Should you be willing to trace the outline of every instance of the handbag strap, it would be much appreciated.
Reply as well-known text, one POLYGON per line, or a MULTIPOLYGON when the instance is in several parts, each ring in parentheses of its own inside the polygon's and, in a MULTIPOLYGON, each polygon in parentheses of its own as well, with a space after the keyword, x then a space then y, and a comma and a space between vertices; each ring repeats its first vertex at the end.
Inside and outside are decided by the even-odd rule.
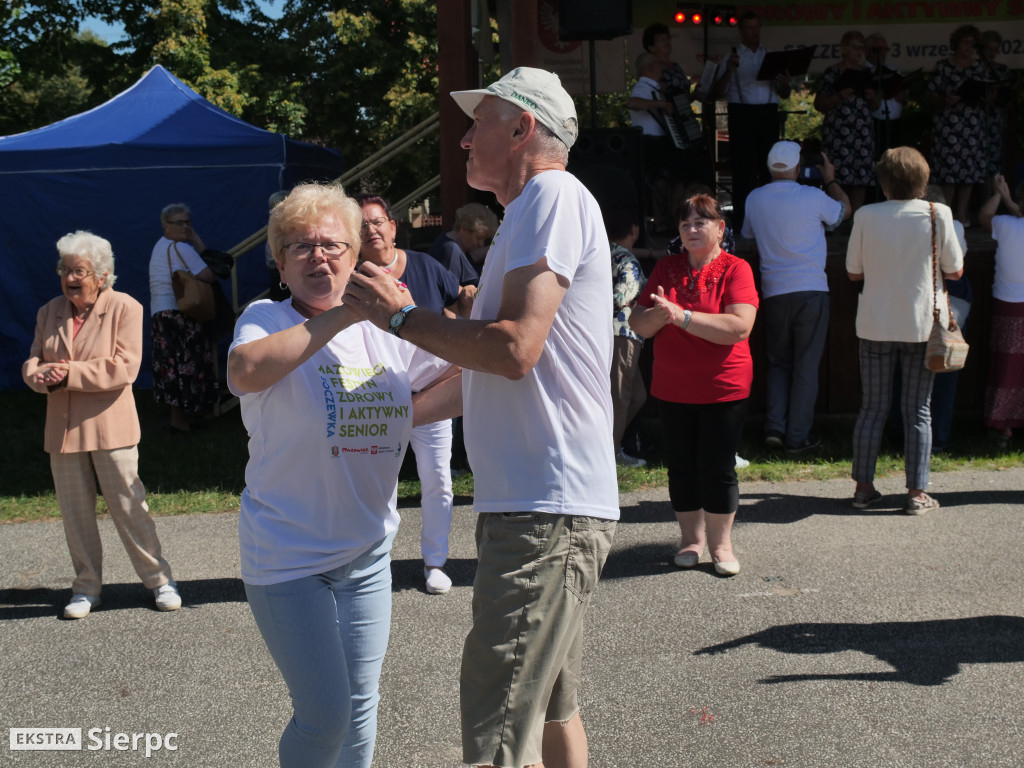
POLYGON ((170 255, 172 247, 175 253, 185 270, 191 272, 191 271, 178 250, 176 241, 171 241, 168 246, 167 251, 167 260, 169 273, 173 275, 174 270, 171 264, 171 260, 170 255))
POLYGON ((940 324, 939 297, 939 288, 940 284, 946 300, 949 321, 947 330, 954 331, 958 328, 952 311, 947 288, 941 274, 938 257, 934 203, 929 201, 931 233, 931 246, 933 269, 933 287, 934 291, 933 314, 933 319, 936 324, 940 324))

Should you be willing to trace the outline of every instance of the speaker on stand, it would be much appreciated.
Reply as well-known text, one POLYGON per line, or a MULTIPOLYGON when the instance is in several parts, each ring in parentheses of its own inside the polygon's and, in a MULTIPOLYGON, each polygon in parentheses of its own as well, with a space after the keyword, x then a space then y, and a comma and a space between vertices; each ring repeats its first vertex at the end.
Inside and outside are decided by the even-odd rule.
POLYGON ((645 206, 643 162, 643 136, 640 127, 603 129, 583 129, 570 152, 567 170, 578 178, 600 202, 612 195, 618 195, 616 205, 626 205, 634 199, 642 234, 646 213, 645 206))

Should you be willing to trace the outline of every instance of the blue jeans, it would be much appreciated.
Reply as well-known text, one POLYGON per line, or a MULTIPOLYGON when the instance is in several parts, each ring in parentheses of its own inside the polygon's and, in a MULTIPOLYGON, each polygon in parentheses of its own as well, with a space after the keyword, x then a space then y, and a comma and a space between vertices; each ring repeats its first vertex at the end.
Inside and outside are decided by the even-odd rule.
POLYGON ((281 768, 369 768, 373 757, 379 696, 378 685, 389 636, 391 613, 391 578, 389 553, 393 536, 387 536, 354 561, 329 572, 266 586, 244 584, 249 603, 259 630, 288 687, 294 713, 280 740, 279 755, 281 768))
POLYGON ((827 336, 830 310, 829 293, 820 291, 802 291, 769 297, 762 301, 760 312, 765 332, 765 349, 768 363, 765 431, 782 433, 786 447, 798 447, 807 439, 813 425, 815 405, 818 391, 819 367, 827 336))

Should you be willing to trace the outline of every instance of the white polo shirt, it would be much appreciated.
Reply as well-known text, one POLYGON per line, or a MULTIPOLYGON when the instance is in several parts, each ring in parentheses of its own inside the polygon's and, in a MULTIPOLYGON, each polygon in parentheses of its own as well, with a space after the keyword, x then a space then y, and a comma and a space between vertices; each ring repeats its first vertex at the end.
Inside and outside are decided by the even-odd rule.
POLYGON ((845 207, 818 188, 799 184, 792 180, 776 180, 751 192, 747 199, 742 234, 745 238, 755 238, 760 255, 762 298, 803 291, 828 291, 825 264, 827 252, 825 230, 835 228, 842 220, 845 207))

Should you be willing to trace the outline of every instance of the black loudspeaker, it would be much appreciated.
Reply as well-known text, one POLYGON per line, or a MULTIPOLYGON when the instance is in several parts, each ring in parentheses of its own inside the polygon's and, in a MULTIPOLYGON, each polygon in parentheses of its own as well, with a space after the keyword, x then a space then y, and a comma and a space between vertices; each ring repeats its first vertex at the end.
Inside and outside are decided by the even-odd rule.
POLYGON ((570 152, 568 171, 577 177, 588 188, 598 201, 604 211, 610 208, 635 206, 638 224, 642 221, 644 216, 643 136, 640 128, 618 128, 614 129, 586 129, 581 131, 570 152))
POLYGON ((559 0, 559 39, 565 41, 588 40, 609 40, 632 33, 632 0, 559 0))

